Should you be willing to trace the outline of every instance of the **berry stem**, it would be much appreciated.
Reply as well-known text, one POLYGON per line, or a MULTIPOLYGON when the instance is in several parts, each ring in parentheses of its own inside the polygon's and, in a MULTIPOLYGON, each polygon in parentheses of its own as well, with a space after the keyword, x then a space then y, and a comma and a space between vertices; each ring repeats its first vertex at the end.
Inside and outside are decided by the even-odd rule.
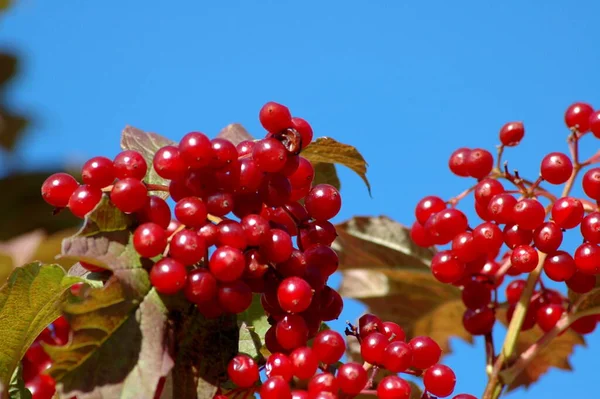
POLYGON ((447 203, 453 207, 455 207, 458 203, 458 202, 466 197, 472 192, 474 191, 477 186, 478 185, 475 185, 465 190, 456 196, 447 201, 447 203))
POLYGON ((497 146, 497 160, 496 167, 499 171, 500 170, 502 169, 501 164, 502 166, 502 158, 505 146, 502 144, 501 144, 497 146))
POLYGON ((485 334, 485 339, 486 361, 486 368, 490 369, 493 367, 493 363, 495 358, 495 352, 492 333, 491 332, 491 331, 485 334))

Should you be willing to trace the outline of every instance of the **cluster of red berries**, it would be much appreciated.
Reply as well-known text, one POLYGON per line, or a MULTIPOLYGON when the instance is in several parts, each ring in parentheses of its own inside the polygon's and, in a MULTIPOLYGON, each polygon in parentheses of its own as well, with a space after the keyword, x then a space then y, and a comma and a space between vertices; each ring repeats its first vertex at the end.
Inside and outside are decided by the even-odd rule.
MULTIPOLYGON (((448 367, 439 363, 442 352, 438 344, 430 337, 416 337, 406 343, 404 330, 397 324, 392 322, 383 322, 377 317, 371 314, 366 314, 359 319, 358 328, 350 325, 345 334, 358 338, 360 345, 360 351, 365 364, 360 364, 355 362, 339 363, 346 350, 346 343, 343 335, 331 330, 320 331, 314 339, 311 348, 304 345, 280 352, 274 352, 268 357, 264 366, 266 373, 266 380, 257 388, 260 366, 250 357, 241 353, 232 359, 228 367, 229 377, 240 389, 247 393, 258 391, 262 399, 322 399, 351 398, 372 389, 377 372, 385 370, 388 375, 382 378, 374 392, 379 399, 409 399, 411 392, 411 385, 396 373, 404 373, 414 375, 422 375, 427 397, 448 397, 454 390, 456 380, 454 372, 448 367), (293 385, 306 387, 293 389, 291 385, 294 378, 293 385)), ((475 399, 472 395, 460 394, 453 399, 475 399)), ((219 394, 214 399, 224 399, 228 396, 219 394)))
MULTIPOLYGON (((436 253, 431 263, 432 273, 439 281, 461 287, 463 301, 467 308, 463 320, 464 328, 475 336, 490 333, 495 322, 496 300, 492 301, 492 292, 502 284, 505 276, 518 276, 532 272, 541 263, 546 277, 557 282, 565 282, 570 289, 578 293, 590 292, 596 285, 596 275, 600 274, 600 215, 597 204, 600 199, 600 168, 590 168, 584 174, 582 180, 583 191, 591 200, 570 196, 570 191, 579 171, 595 162, 593 158, 583 163, 577 159, 577 145, 580 138, 589 132, 600 138, 600 112, 583 103, 575 103, 568 108, 564 119, 571 132, 569 139, 572 156, 559 152, 553 152, 545 156, 541 162, 539 179, 532 181, 525 180, 516 172, 510 173, 506 164, 503 169, 494 166, 494 156, 485 149, 460 148, 450 155, 449 168, 456 176, 477 178, 477 183, 464 193, 447 202, 436 196, 428 196, 419 201, 415 210, 416 220, 411 229, 411 238, 422 247, 448 246, 436 253), (482 221, 471 227, 465 214, 454 206, 469 193, 473 193, 476 213, 482 221), (561 249, 564 232, 579 227, 584 242, 571 254, 561 249), (558 197, 541 186, 544 181, 552 185, 565 185, 562 196, 558 197), (500 179, 506 180, 511 187, 506 188, 500 179)), ((545 288, 540 280, 539 289, 533 295, 523 328, 528 330, 536 324, 545 331, 552 329, 568 307, 569 301, 559 293, 545 288)), ((504 124, 500 131, 500 157, 505 147, 516 146, 524 138, 525 130, 521 121, 504 124)), ((516 279, 505 288, 509 305, 508 314, 510 318, 525 286, 525 280, 516 279)), ((588 333, 594 330, 598 320, 597 316, 588 316, 572 324, 571 328, 580 333, 588 333)))

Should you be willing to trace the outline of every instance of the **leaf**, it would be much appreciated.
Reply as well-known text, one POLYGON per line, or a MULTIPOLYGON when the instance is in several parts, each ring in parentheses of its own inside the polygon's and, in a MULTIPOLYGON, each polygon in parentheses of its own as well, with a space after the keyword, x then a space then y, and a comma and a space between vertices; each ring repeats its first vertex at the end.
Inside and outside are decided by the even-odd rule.
POLYGON ((250 140, 250 141, 254 140, 254 137, 248 133, 246 129, 240 124, 236 123, 232 123, 234 124, 230 124, 221 130, 217 136, 217 138, 227 139, 235 145, 236 145, 243 141, 250 140))
POLYGON ((322 184, 329 184, 335 187, 340 191, 341 184, 337 174, 336 168, 334 164, 328 163, 319 162, 314 165, 315 176, 313 181, 313 185, 322 184))
POLYGON ((69 287, 80 280, 79 278, 66 276, 64 270, 58 265, 43 265, 36 262, 15 269, 0 291, 0 335, 2 339, 2 346, 0 352, 0 382, 7 384, 19 362, 24 355, 27 349, 44 328, 60 316, 60 306, 69 294, 69 287))
MULTIPOLYGON (((121 137, 121 148, 124 150, 132 150, 137 151, 143 156, 147 163, 148 170, 144 181, 149 184, 168 185, 168 181, 157 174, 153 167, 153 158, 155 153, 162 147, 175 144, 174 142, 158 134, 145 132, 137 128, 128 125, 123 131, 121 137)), ((168 193, 163 191, 152 192, 152 194, 164 198, 168 197, 168 193)))
POLYGON ((8 390, 10 399, 32 399, 32 394, 25 386, 22 374, 22 368, 21 364, 19 364, 12 376, 8 390))
POLYGON ((260 295, 255 294, 250 308, 238 316, 239 336, 238 352, 247 354, 260 362, 265 359, 261 351, 264 346, 264 341, 265 335, 270 326, 268 319, 260 302, 260 295))
POLYGON ((589 292, 584 294, 580 294, 575 292, 570 289, 568 291, 568 296, 571 303, 575 305, 573 312, 581 312, 587 310, 591 308, 600 306, 600 276, 596 276, 596 283, 595 287, 589 292))
MULTIPOLYGON (((513 390, 521 386, 527 387, 536 381, 552 367, 564 370, 572 371, 572 368, 569 359, 576 345, 585 345, 584 337, 569 329, 562 334, 552 340, 550 344, 540 351, 537 355, 523 371, 522 373, 517 376, 508 389, 513 390)), ((516 348, 516 355, 518 356, 544 335, 543 331, 537 326, 532 329, 519 333, 516 348)), ((505 309, 497 311, 497 319, 501 321, 504 325, 508 325, 505 309)))
POLYGON ((344 165, 352 170, 360 176, 366 185, 370 195, 371 191, 370 184, 366 176, 368 165, 363 157, 356 148, 349 145, 340 143, 333 139, 328 137, 320 137, 308 146, 302 152, 302 156, 308 159, 314 164, 321 162, 325 163, 338 164, 344 165))
POLYGON ((36 250, 44 239, 45 235, 43 231, 39 229, 16 237, 8 241, 0 242, 0 252, 3 256, 0 259, 0 284, 6 280, 14 268, 32 261, 36 250))

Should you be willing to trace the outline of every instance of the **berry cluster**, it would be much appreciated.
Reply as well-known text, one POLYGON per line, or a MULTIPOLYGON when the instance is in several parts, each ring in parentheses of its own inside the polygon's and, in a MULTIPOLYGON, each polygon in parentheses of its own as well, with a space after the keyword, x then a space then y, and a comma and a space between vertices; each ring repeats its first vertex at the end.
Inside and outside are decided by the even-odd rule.
MULTIPOLYGON (((564 121, 570 130, 569 141, 570 155, 559 152, 548 153, 541 161, 539 178, 533 181, 522 178, 517 171, 511 173, 506 163, 502 165, 501 157, 505 148, 518 145, 525 135, 525 128, 521 122, 506 123, 499 132, 500 142, 496 166, 492 154, 484 149, 461 148, 452 153, 448 162, 451 172, 462 177, 473 177, 478 180, 471 188, 447 202, 437 196, 428 196, 419 201, 415 210, 416 220, 411 229, 411 238, 422 247, 446 246, 436 253, 431 263, 432 272, 436 279, 462 288, 462 299, 467 309, 463 319, 464 328, 473 335, 490 334, 496 319, 497 295, 493 295, 507 276, 522 276, 542 269, 546 277, 557 282, 564 282, 574 293, 590 292, 596 286, 596 275, 600 274, 600 214, 597 203, 600 199, 600 168, 596 167, 586 170, 581 182, 584 192, 590 199, 571 197, 571 190, 580 171, 598 161, 593 157, 585 161, 579 161, 578 143, 580 139, 590 132, 600 139, 600 113, 587 104, 577 103, 567 108, 564 121), (564 234, 579 227, 583 242, 572 254, 560 248, 564 234), (472 192, 476 213, 481 220, 471 225, 465 214, 455 207, 460 201, 472 192), (554 185, 564 185, 561 196, 557 196, 541 185, 545 182, 554 185)), ((555 290, 544 288, 543 279, 539 277, 521 330, 527 330, 537 325, 544 331, 550 331, 570 308, 570 301, 555 290)), ((524 279, 519 278, 510 282, 506 288, 509 321, 527 283, 524 279)), ((570 326, 574 331, 584 334, 594 330, 598 320, 598 316, 592 315, 578 320, 570 326)))
MULTIPOLYGON (((415 337, 407 343, 405 332, 398 324, 391 322, 383 322, 377 317, 371 314, 366 314, 359 319, 358 328, 350 324, 345 335, 353 336, 360 341, 360 352, 365 364, 353 362, 339 363, 346 350, 346 343, 343 335, 331 330, 320 331, 315 337, 311 347, 302 344, 288 349, 282 348, 268 357, 265 365, 260 367, 251 357, 241 354, 232 359, 228 367, 229 378, 239 387, 236 389, 249 394, 258 391, 262 399, 323 399, 352 398, 362 393, 371 393, 381 399, 409 399, 411 392, 411 386, 406 380, 398 376, 397 373, 423 376, 425 388, 424 398, 447 397, 454 391, 456 380, 454 372, 448 367, 439 363, 442 352, 438 344, 429 337, 415 337), (263 366, 266 372, 266 379, 258 388, 259 370, 263 366), (373 390, 375 379, 379 371, 385 371, 387 375, 382 378, 373 390)), ((471 395, 459 394, 453 399, 476 399, 471 395)), ((214 399, 224 399, 228 397, 219 393, 214 399)))

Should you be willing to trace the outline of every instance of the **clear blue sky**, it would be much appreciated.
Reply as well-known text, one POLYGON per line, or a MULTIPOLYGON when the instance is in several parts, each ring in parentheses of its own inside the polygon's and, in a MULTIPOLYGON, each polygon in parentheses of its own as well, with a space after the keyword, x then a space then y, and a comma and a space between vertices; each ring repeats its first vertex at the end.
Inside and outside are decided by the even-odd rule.
MULTIPOLYGON (((584 100, 600 107, 598 1, 409 2, 405 1, 314 1, 212 2, 186 1, 172 3, 135 0, 105 2, 16 0, 17 5, 1 18, 0 45, 21 50, 24 70, 8 95, 15 109, 34 113, 35 122, 16 154, 15 163, 30 169, 59 162, 73 164, 95 155, 115 155, 121 130, 127 123, 177 139, 193 129, 213 135, 230 122, 242 122, 250 131, 259 132, 257 113, 263 103, 272 99, 289 105, 294 113, 311 121, 317 135, 328 135, 358 147, 370 163, 369 176, 374 190, 371 200, 358 177, 342 170, 344 206, 338 221, 356 214, 385 214, 404 223, 411 223, 413 207, 420 197, 434 192, 449 198, 469 184, 451 176, 446 168, 447 156, 460 145, 494 147, 499 127, 508 120, 525 120, 527 136, 521 147, 509 153, 510 164, 532 177, 537 173, 540 158, 548 151, 566 149, 563 111, 570 102, 584 100)), ((589 338, 589 349, 578 348, 572 361, 577 373, 553 371, 526 393, 523 389, 509 396, 514 399, 574 397, 588 393, 596 379, 600 331, 589 338)), ((474 348, 454 341, 455 354, 445 359, 458 373, 458 390, 480 395, 484 385, 482 342, 474 348)), ((343 319, 354 319, 361 308, 348 305, 343 319)), ((598 147, 598 142, 586 140, 589 152, 598 147)))

